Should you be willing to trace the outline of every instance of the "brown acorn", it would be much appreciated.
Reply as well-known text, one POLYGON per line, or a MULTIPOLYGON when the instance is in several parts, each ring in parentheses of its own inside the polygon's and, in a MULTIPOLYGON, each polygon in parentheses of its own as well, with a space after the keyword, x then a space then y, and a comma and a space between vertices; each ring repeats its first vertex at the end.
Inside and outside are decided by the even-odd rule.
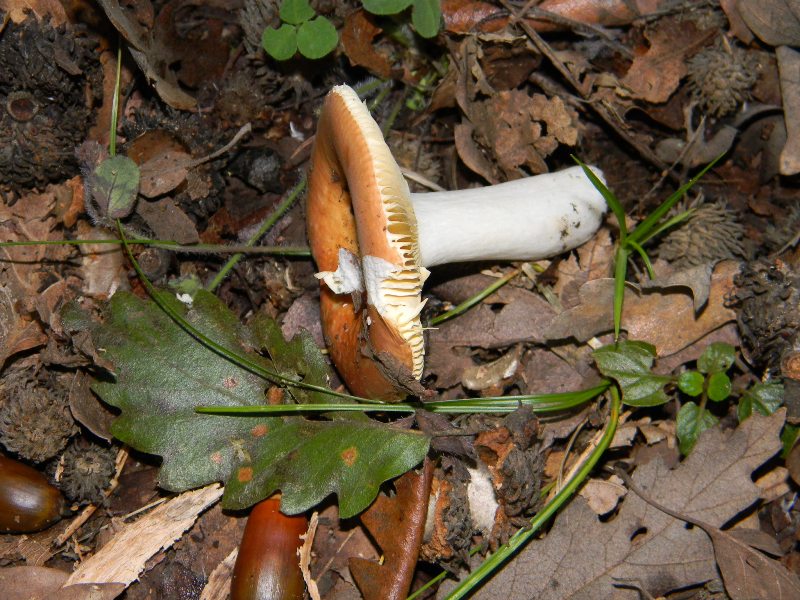
POLYGON ((59 490, 50 484, 42 473, 23 463, 4 456, 0 456, 0 533, 24 533, 37 531, 46 528, 60 519, 65 508, 64 499, 59 490))
POLYGON ((308 521, 305 515, 287 516, 280 512, 280 495, 275 495, 260 502, 254 506, 248 519, 233 572, 231 588, 231 600, 304 600, 305 585, 299 565, 297 551, 302 545, 301 535, 307 533, 308 521))

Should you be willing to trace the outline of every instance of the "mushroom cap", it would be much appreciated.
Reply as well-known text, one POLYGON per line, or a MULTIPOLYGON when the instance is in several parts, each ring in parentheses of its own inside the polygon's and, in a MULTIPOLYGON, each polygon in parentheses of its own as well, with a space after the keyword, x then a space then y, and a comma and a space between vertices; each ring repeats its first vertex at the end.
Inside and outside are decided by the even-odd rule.
POLYGON ((383 137, 381 130, 357 95, 349 86, 335 86, 326 97, 319 120, 308 181, 307 220, 308 238, 314 258, 321 273, 321 321, 331 357, 349 389, 357 395, 385 400, 399 400, 410 391, 418 391, 424 363, 424 344, 420 313, 422 309, 421 289, 428 272, 420 264, 416 232, 417 228, 408 187, 383 137), (346 267, 340 259, 343 250, 361 263, 363 278, 362 286, 336 286, 337 276, 346 267))

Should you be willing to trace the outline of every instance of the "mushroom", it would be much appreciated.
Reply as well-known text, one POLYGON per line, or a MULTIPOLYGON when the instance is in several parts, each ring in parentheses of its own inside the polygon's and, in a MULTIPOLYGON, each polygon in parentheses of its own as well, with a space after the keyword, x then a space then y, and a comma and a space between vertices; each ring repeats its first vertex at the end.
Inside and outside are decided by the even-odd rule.
POLYGON ((562 253, 587 241, 599 227, 606 207, 603 197, 578 167, 477 189, 411 194, 378 126, 363 103, 349 86, 335 86, 326 98, 318 124, 308 182, 307 217, 308 238, 321 282, 321 322, 331 358, 351 393, 370 398, 397 402, 409 393, 422 394, 426 391, 420 383, 424 362, 424 341, 420 313, 424 305, 420 291, 429 273, 427 267, 452 262, 483 260, 536 260, 562 253))

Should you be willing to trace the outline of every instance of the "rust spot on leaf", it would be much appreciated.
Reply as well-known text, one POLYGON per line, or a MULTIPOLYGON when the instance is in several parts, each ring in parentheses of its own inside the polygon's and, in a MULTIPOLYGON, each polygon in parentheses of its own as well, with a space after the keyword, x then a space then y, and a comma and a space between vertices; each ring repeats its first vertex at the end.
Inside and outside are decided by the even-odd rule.
POLYGON ((223 382, 223 386, 227 389, 233 389, 237 387, 239 382, 238 381, 235 377, 231 376, 230 377, 226 377, 223 382))
POLYGON ((269 430, 268 426, 265 424, 260 424, 255 426, 251 430, 251 435, 256 438, 259 438, 267 434, 269 430))
POLYGON ((358 457, 358 450, 353 446, 352 446, 342 451, 340 455, 343 461, 348 467, 352 467, 356 461, 358 457))
POLYGON ((246 483, 252 480, 253 475, 253 471, 252 467, 240 467, 237 472, 237 478, 238 482, 242 483, 246 483))
POLYGON ((210 459, 213 463, 218 464, 218 465, 222 463, 222 456, 220 452, 215 452, 211 454, 210 459))

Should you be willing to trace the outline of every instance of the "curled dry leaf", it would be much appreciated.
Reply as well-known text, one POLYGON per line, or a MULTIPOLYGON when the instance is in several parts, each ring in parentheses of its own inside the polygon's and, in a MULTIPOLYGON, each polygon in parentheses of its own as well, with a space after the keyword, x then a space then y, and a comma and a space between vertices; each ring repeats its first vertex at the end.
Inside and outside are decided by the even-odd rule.
POLYGON ((433 463, 426 458, 421 474, 410 470, 394 482, 396 492, 393 498, 381 493, 360 518, 383 552, 385 558, 382 563, 355 557, 350 559, 349 564, 351 573, 366 600, 402 600, 408 594, 420 549, 427 511, 433 472, 433 463))

